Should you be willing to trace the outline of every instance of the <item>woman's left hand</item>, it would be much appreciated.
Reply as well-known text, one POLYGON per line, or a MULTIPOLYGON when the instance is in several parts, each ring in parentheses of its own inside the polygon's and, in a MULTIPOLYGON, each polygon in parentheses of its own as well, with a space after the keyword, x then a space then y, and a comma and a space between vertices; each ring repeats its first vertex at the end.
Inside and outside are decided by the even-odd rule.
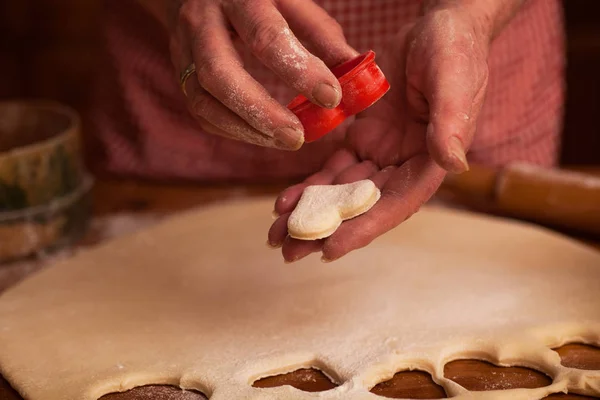
POLYGON ((269 230, 269 245, 282 248, 283 256, 288 263, 298 260, 314 252, 322 251, 324 261, 335 260, 354 250, 365 246, 379 236, 400 224, 417 211, 437 190, 447 172, 461 173, 468 169, 465 153, 471 144, 485 95, 488 78, 487 61, 490 37, 464 9, 454 8, 429 12, 415 23, 405 28, 394 39, 388 51, 382 54, 378 61, 389 80, 392 89, 381 101, 358 117, 348 130, 348 147, 335 153, 321 171, 306 179, 304 183, 290 187, 281 193, 275 204, 275 212, 280 215, 269 230), (302 241, 290 238, 287 234, 287 221, 306 186, 348 183, 369 178, 382 190, 381 199, 370 211, 354 219, 344 222, 334 234, 327 239, 315 241, 302 241))

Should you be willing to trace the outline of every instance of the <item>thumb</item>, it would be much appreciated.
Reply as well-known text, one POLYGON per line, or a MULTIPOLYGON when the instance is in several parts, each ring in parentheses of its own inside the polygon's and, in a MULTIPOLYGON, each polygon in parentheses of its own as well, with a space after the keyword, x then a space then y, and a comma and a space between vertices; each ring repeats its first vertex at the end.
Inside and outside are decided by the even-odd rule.
POLYGON ((462 57, 452 57, 452 59, 442 60, 429 75, 430 79, 426 84, 426 90, 424 94, 429 104, 429 123, 427 128, 426 139, 428 150, 431 156, 439 166, 450 172, 461 173, 469 169, 466 154, 473 140, 477 125, 477 120, 483 104, 488 78, 488 71, 486 62, 477 64, 474 60, 467 60, 462 57))

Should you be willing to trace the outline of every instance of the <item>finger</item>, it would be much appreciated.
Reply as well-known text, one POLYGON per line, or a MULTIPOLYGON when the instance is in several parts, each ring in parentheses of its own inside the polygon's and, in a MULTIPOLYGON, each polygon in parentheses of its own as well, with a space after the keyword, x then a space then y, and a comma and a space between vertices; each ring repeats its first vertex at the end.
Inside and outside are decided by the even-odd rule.
POLYGON ((487 84, 487 64, 477 62, 471 54, 454 54, 450 57, 444 56, 435 61, 425 84, 424 96, 428 102, 430 115, 426 138, 428 149, 432 157, 440 166, 448 171, 458 173, 465 172, 468 168, 466 153, 472 142, 476 127, 476 123, 483 101, 487 84))
MULTIPOLYGON (((324 240, 312 241, 306 241, 296 240, 288 236, 287 223, 290 214, 288 213, 278 219, 273 225, 269 233, 269 243, 273 248, 283 247, 282 252, 285 259, 289 262, 293 262, 305 257, 310 254, 321 251, 323 246, 324 240)), ((378 187, 382 187, 394 167, 389 167, 381 171, 367 175, 368 169, 363 167, 366 164, 359 164, 363 166, 360 172, 364 173, 361 179, 371 178, 378 187)), ((352 169, 353 167, 348 168, 352 169)))
POLYGON ((283 17, 271 1, 267 0, 246 0, 235 2, 226 2, 223 8, 240 37, 252 50, 254 55, 279 76, 282 80, 316 104, 326 108, 334 108, 341 102, 341 88, 337 79, 327 67, 324 62, 307 51, 294 35, 283 17))
POLYGON ((287 236, 283 243, 282 249, 282 253, 284 260, 288 263, 292 263, 298 261, 303 258, 313 253, 318 252, 322 250, 323 240, 308 241, 300 240, 295 239, 287 236))
POLYGON ((288 213, 278 218, 272 225, 269 231, 267 244, 274 249, 282 247, 282 254, 285 261, 289 263, 297 261, 305 257, 310 254, 321 251, 323 240, 313 241, 305 241, 294 239, 288 236, 287 224, 290 214, 288 213))
MULTIPOLYGON (((268 137, 272 146, 282 149, 295 150, 303 145, 303 128, 299 120, 288 110, 272 98, 262 86, 257 82, 243 69, 236 50, 231 41, 227 26, 227 22, 218 5, 202 2, 185 2, 181 11, 184 35, 190 46, 192 59, 196 66, 196 76, 201 86, 216 99, 256 130, 268 137)), ((186 66, 185 54, 181 69, 186 66)), ((248 139, 240 134, 240 140, 248 139)))
MULTIPOLYGON (((323 240, 317 241, 308 241, 296 240, 288 237, 287 225, 283 226, 274 224, 270 233, 270 241, 274 239, 274 243, 282 245, 284 258, 289 262, 293 262, 305 257, 310 254, 321 251, 323 240)), ((356 164, 352 164, 336 176, 331 184, 344 184, 366 179, 373 175, 378 169, 376 165, 370 161, 366 161, 356 164)), ((341 162, 336 162, 338 167, 342 166, 341 162)), ((303 190, 309 184, 304 184, 303 190)), ((335 172, 330 171, 331 175, 335 172)), ((320 175, 319 179, 324 176, 320 175)))
POLYGON ((364 161, 357 164, 352 165, 343 171, 334 179, 333 184, 344 184, 351 183, 363 180, 368 178, 377 172, 380 169, 371 161, 364 161))
MULTIPOLYGON (((273 213, 276 215, 282 215, 286 213, 291 213, 295 208, 306 187, 310 186, 310 183, 303 182, 292 186, 282 191, 276 200, 273 213)), ((326 174, 316 175, 316 180, 314 184, 329 184, 333 180, 333 176, 329 176, 326 174)))
POLYGON ((288 234, 287 225, 290 213, 282 215, 275 220, 269 229, 267 242, 270 247, 275 248, 280 248, 288 234))
POLYGON ((382 196, 372 209, 366 213, 354 219, 345 221, 335 233, 326 240, 323 246, 323 261, 330 261, 338 259, 351 251, 361 248, 371 243, 374 239, 397 226, 417 211, 421 205, 433 195, 441 183, 445 173, 428 155, 418 155, 409 160, 399 167, 386 169, 377 174, 372 179, 377 185, 382 187, 382 196))
POLYGON ((203 89, 195 79, 189 79, 187 83, 187 91, 189 100, 188 104, 192 115, 198 120, 202 128, 208 133, 265 147, 276 147, 271 137, 255 129, 203 89))
POLYGON ((382 190, 389 179, 395 172, 399 167, 395 166, 389 166, 375 173, 371 176, 369 178, 375 185, 378 189, 382 190))
POLYGON ((227 132, 222 130, 211 123, 205 119, 201 117, 195 117, 196 120, 200 126, 200 127, 204 132, 217 136, 225 137, 229 138, 230 134, 227 132))
POLYGON ((312 1, 300 0, 288 0, 290 1, 280 2, 279 9, 286 20, 297 37, 305 43, 308 49, 322 60, 327 66, 332 67, 340 64, 352 58, 356 57, 359 53, 348 44, 344 35, 341 25, 322 8, 312 1))
POLYGON ((291 187, 285 190, 280 194, 275 203, 274 212, 279 215, 292 212, 296 206, 305 188, 310 185, 324 185, 331 184, 337 175, 348 167, 357 163, 357 159, 354 153, 346 149, 342 149, 334 153, 330 159, 325 164, 321 170, 308 178, 302 183, 291 187))

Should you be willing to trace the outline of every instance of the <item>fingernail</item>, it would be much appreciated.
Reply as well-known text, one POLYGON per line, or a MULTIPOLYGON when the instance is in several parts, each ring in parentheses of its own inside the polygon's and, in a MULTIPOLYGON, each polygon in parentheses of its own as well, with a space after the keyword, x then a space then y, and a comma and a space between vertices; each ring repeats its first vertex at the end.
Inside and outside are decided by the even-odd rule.
POLYGON ((279 213, 276 212, 278 211, 273 210, 271 214, 273 220, 275 220, 279 218, 280 217, 279 213))
POLYGON ((312 93, 314 99, 322 106, 326 108, 334 108, 340 103, 341 99, 341 95, 338 89, 331 85, 326 83, 319 83, 314 89, 312 93))
POLYGON ((304 136, 303 132, 297 129, 289 127, 285 127, 277 130, 274 135, 275 139, 275 145, 279 148, 289 150, 297 150, 303 145, 304 141, 304 136))
POLYGON ((281 247, 281 245, 279 244, 274 244, 269 241, 266 242, 267 247, 271 248, 272 249, 277 249, 281 247))
POLYGON ((459 164, 457 166, 452 172, 457 173, 462 173, 468 171, 469 167, 464 148, 461 140, 457 136, 453 136, 449 139, 448 143, 450 150, 450 152, 459 164))
POLYGON ((426 130, 426 136, 432 136, 434 133, 434 128, 433 123, 429 123, 426 130))
POLYGON ((321 257, 321 262, 324 263, 330 263, 334 261, 335 261, 335 259, 331 259, 327 258, 324 256, 321 257))

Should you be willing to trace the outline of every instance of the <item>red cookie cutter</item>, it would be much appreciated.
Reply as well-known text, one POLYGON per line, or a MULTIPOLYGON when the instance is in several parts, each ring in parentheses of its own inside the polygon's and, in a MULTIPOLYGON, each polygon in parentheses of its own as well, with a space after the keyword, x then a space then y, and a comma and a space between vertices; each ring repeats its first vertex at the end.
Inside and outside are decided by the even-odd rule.
POLYGON ((349 117, 363 111, 368 108, 384 96, 390 88, 389 83, 380 69, 375 62, 375 54, 372 50, 338 66, 332 69, 333 74, 338 78, 342 89, 342 99, 339 105, 333 109, 327 109, 311 103, 306 97, 300 95, 291 101, 287 107, 297 116, 303 125, 305 132, 305 142, 311 142, 317 140, 333 130, 349 117))

